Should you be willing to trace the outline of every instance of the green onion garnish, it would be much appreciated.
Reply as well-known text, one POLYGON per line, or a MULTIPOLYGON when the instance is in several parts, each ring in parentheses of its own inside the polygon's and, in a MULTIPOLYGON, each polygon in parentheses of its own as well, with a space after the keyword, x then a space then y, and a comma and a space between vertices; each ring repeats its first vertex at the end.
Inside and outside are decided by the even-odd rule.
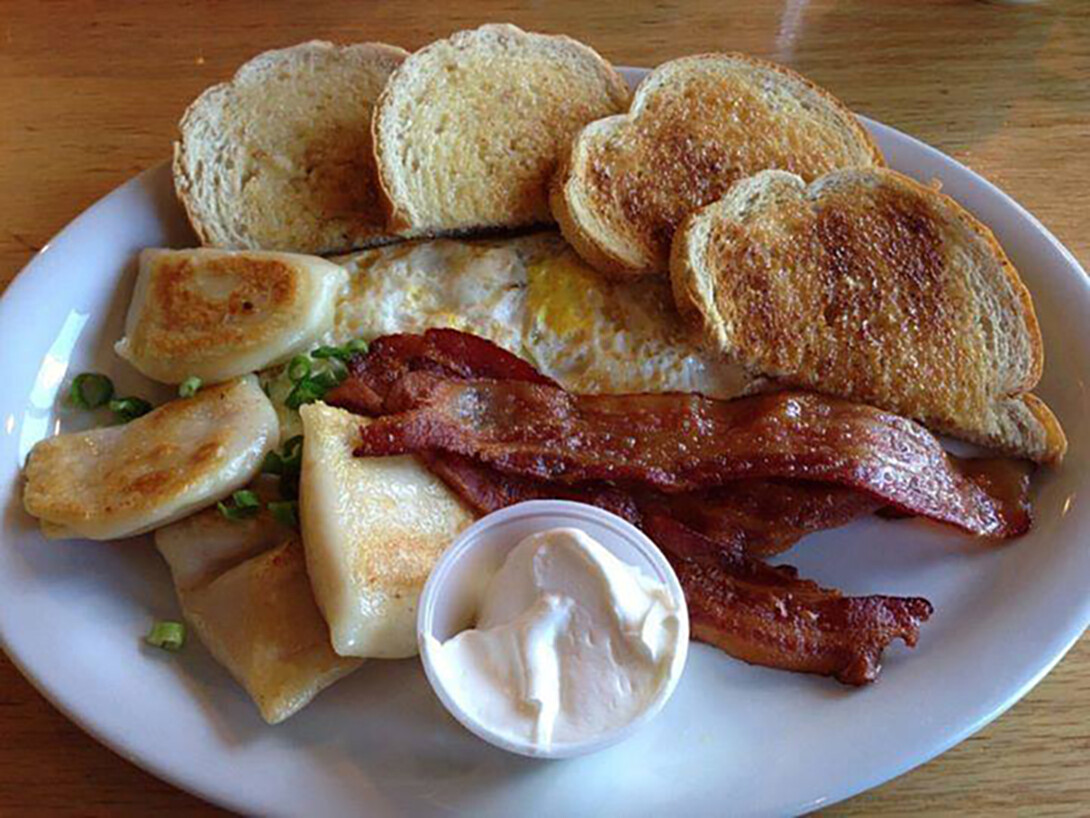
POLYGON ((351 355, 346 348, 331 346, 321 346, 311 351, 310 356, 316 359, 347 359, 351 355))
POLYGON ((179 396, 183 398, 188 398, 192 397, 199 391, 202 386, 202 381, 199 377, 191 376, 183 381, 179 387, 179 396))
POLYGON ((308 357, 304 355, 296 355, 290 362, 287 370, 289 379, 294 383, 298 383, 307 378, 311 371, 311 363, 308 357))
POLYGON ((354 339, 342 346, 322 345, 313 350, 309 355, 296 355, 287 366, 287 376, 294 386, 283 403, 290 409, 297 410, 303 405, 322 399, 326 392, 343 382, 348 374, 346 363, 354 356, 367 350, 368 344, 364 339, 354 339), (316 371, 310 359, 325 363, 324 367, 316 371))
POLYGON ((298 496, 298 485, 301 468, 303 436, 298 435, 291 438, 284 443, 280 452, 270 452, 266 455, 262 468, 263 473, 276 475, 280 476, 279 486, 282 497, 288 501, 298 496))
POLYGON ((151 629, 144 639, 148 644, 168 651, 179 651, 184 644, 186 636, 186 629, 184 624, 176 621, 158 621, 153 624, 151 629))
POLYGON ((135 397, 128 397, 114 399, 109 401, 109 408, 115 415, 119 422, 126 423, 139 417, 151 411, 153 407, 149 402, 141 398, 135 397))
POLYGON ((279 491, 282 498, 286 500, 292 500, 298 497, 303 447, 303 435, 297 435, 285 442, 281 450, 280 459, 282 467, 279 483, 279 491))
POLYGON ((80 373, 75 377, 68 393, 68 403, 74 407, 82 409, 95 409, 108 403, 114 394, 114 386, 111 379, 101 373, 80 373))
POLYGON ((316 401, 323 397, 327 389, 322 387, 312 378, 306 378, 297 382, 285 400, 285 404, 288 408, 297 410, 303 405, 316 401))
POLYGON ((280 454, 274 451, 270 451, 266 455, 261 469, 262 473, 277 475, 283 474, 284 469, 284 463, 280 454))
POLYGON ((365 352, 368 348, 368 344, 363 338, 358 338, 350 341, 344 345, 339 347, 335 346, 321 346, 317 348, 310 353, 313 358, 318 359, 332 359, 346 362, 351 359, 354 355, 365 352))
POLYGON ((285 442, 282 448, 282 459, 285 467, 293 467, 296 469, 300 468, 304 441, 303 435, 296 435, 285 442))
POLYGON ((230 504, 222 502, 217 503, 217 507, 222 515, 228 519, 235 521, 254 516, 259 512, 261 504, 259 499, 253 491, 247 490, 238 490, 233 493, 230 504))
POLYGON ((343 367, 326 369, 309 378, 308 382, 321 391, 321 397, 326 392, 340 384, 347 377, 347 372, 343 367))
POLYGON ((275 519, 283 525, 289 527, 298 527, 298 502, 293 500, 287 500, 285 501, 270 501, 268 504, 268 509, 275 519))

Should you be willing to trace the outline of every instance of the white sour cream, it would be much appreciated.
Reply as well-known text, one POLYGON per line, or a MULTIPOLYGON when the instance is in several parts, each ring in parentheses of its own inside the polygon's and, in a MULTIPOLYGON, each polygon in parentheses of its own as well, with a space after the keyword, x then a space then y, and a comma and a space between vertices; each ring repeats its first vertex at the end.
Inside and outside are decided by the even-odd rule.
POLYGON ((429 635, 433 666, 451 697, 465 713, 503 738, 547 750, 582 742, 623 727, 649 708, 667 685, 683 633, 682 615, 666 586, 625 563, 584 532, 571 528, 557 528, 527 537, 513 549, 487 587, 474 629, 463 631, 442 644, 429 635))

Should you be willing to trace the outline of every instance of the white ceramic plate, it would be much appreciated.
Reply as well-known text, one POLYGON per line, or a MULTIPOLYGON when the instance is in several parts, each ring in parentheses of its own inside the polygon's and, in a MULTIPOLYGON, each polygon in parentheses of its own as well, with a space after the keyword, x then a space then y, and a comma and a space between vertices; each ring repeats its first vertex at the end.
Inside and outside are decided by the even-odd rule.
POLYGON ((193 244, 164 164, 128 182, 76 219, 29 264, 0 301, 4 386, 0 393, 0 490, 5 498, 0 542, 0 638, 6 651, 30 680, 69 717, 123 756, 181 787, 246 813, 311 815, 568 815, 759 814, 801 812, 848 797, 924 762, 981 728, 1025 694, 1061 658, 1090 622, 1090 506, 1077 495, 1090 489, 1086 454, 1090 400, 1083 374, 1090 371, 1090 286, 1076 261, 1035 219, 997 189, 956 162, 891 128, 867 122, 892 166, 922 180, 940 179, 948 192, 992 227, 1032 290, 1050 358, 1040 391, 1064 423, 1072 445, 1063 469, 1041 474, 1035 483, 1036 528, 1021 540, 995 548, 919 522, 869 520, 809 538, 786 557, 805 575, 852 594, 879 593, 927 596, 937 608, 916 649, 892 648, 879 683, 857 691, 825 679, 747 666, 703 645, 693 645, 685 677, 661 716, 629 741, 597 755, 563 762, 542 762, 506 754, 476 739, 443 711, 416 661, 371 662, 281 727, 266 727, 245 695, 194 641, 178 656, 143 648, 140 639, 153 619, 178 615, 166 567, 145 541, 106 544, 46 542, 20 507, 18 473, 28 448, 57 427, 56 396, 66 375, 86 369, 106 370, 124 388, 155 398, 165 396, 119 362, 110 349, 121 333, 139 248, 193 244))

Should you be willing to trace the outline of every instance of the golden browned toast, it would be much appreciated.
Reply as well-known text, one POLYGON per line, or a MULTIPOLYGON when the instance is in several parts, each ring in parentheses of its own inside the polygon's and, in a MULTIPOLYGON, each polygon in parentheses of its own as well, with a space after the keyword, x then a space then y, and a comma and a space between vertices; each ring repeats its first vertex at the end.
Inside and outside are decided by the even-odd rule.
POLYGON ((566 238, 596 268, 619 275, 666 272, 673 233, 682 220, 694 210, 721 197, 738 180, 766 168, 794 171, 808 181, 836 167, 883 165, 882 155, 852 113, 832 95, 786 68, 741 54, 705 54, 678 59, 659 66, 640 84, 627 115, 613 116, 589 124, 579 133, 551 186, 550 206, 566 238))
POLYGON ((1063 431, 1049 408, 1029 391, 1037 384, 1043 368, 1043 346, 1030 295, 992 233, 949 197, 888 169, 837 170, 808 185, 801 177, 781 171, 765 171, 735 185, 725 197, 688 217, 673 239, 671 280, 679 309, 698 318, 708 339, 728 356, 761 373, 791 383, 869 403, 918 419, 935 430, 1041 462, 1059 462, 1067 446, 1063 431))

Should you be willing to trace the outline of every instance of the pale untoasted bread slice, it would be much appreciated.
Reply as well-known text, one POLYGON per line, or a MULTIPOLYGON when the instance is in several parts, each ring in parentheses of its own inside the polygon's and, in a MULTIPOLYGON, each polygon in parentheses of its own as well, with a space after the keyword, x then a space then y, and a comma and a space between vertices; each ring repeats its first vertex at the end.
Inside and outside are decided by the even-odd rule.
POLYGON ((389 213, 389 228, 405 235, 457 234, 484 227, 514 227, 552 221, 547 200, 547 184, 574 133, 590 121, 625 110, 629 94, 623 79, 592 49, 567 37, 527 33, 512 25, 494 24, 456 33, 413 54, 392 76, 376 110, 373 125, 375 155, 389 213))
POLYGON ((615 274, 666 273, 673 231, 690 212, 721 197, 738 180, 766 168, 778 168, 798 173, 808 181, 834 168, 883 165, 881 153, 851 112, 832 95, 782 66, 738 54, 704 54, 677 59, 657 67, 638 87, 628 114, 595 121, 579 132, 552 185, 550 205, 565 237, 595 268, 615 274))
POLYGON ((179 125, 180 136, 175 145, 173 170, 176 192, 203 244, 224 248, 280 250, 314 253, 342 252, 389 241, 377 191, 370 131, 372 110, 389 76, 408 54, 400 48, 374 43, 341 46, 315 41, 258 55, 240 68, 231 81, 209 88, 188 108, 179 125))
POLYGON ((708 338, 729 356, 759 372, 790 383, 873 404, 916 419, 938 431, 1040 462, 1059 462, 1067 446, 1063 432, 1052 411, 1029 391, 1037 384, 1043 368, 1043 346, 1030 295, 993 234, 952 199, 889 169, 851 169, 832 172, 807 186, 801 177, 781 171, 765 171, 735 185, 727 196, 688 217, 674 239, 671 263, 672 285, 679 308, 698 317, 708 338))

